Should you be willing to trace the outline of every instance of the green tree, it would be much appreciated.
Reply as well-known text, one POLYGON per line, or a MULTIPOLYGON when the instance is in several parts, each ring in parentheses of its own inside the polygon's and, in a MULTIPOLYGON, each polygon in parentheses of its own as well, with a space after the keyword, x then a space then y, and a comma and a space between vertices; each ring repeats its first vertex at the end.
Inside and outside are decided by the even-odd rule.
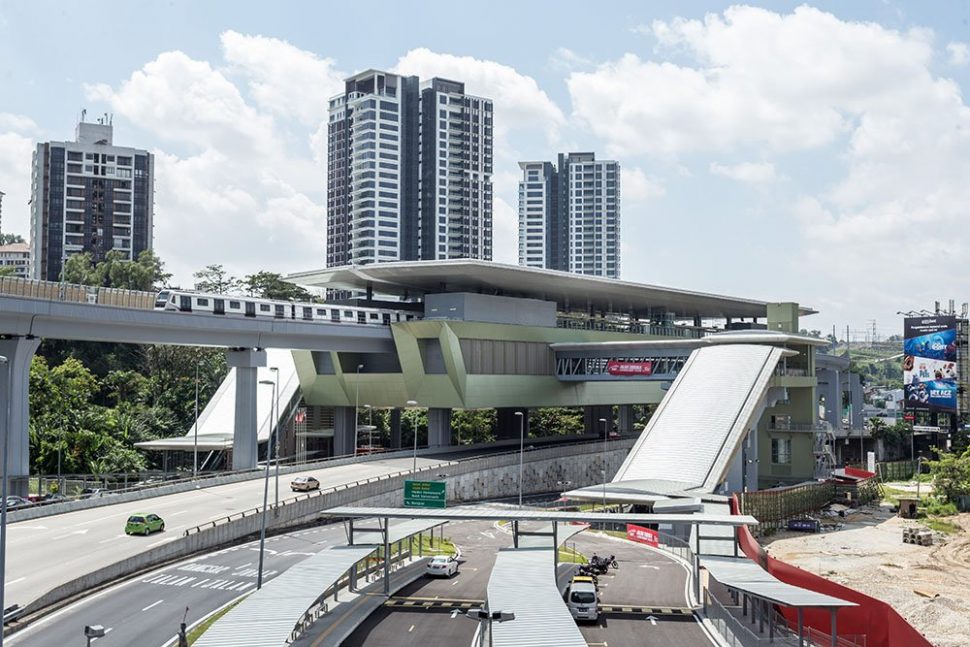
POLYGON ((481 409, 479 410, 457 410, 453 412, 451 423, 453 437, 463 445, 487 442, 491 442, 495 440, 496 413, 495 409, 481 409))
POLYGON ((18 243, 24 243, 26 242, 22 236, 18 234, 0 234, 0 245, 8 245, 18 243))
POLYGON ((584 425, 583 410, 579 408, 537 408, 530 411, 530 435, 540 437, 559 435, 571 435, 583 433, 584 425))
POLYGON ((16 268, 13 266, 9 266, 5 265, 0 267, 0 277, 9 276, 14 276, 16 273, 16 268))
POLYGON ((198 271, 193 274, 195 281, 194 287, 197 291, 216 294, 237 294, 242 286, 241 282, 235 277, 229 274, 221 264, 211 264, 198 271))
POLYGON ((315 299, 312 294, 300 286, 283 280, 281 274, 265 271, 261 271, 247 276, 242 280, 242 286, 248 295, 260 298, 311 302, 315 299))
POLYGON ((938 460, 928 462, 933 481, 935 495, 955 504, 958 496, 970 495, 970 450, 960 455, 954 453, 940 452, 938 460))
POLYGON ((163 262, 150 250, 145 250, 133 261, 126 258, 124 253, 118 250, 110 250, 105 256, 104 260, 95 263, 91 254, 86 252, 69 257, 64 265, 63 276, 66 282, 92 286, 145 291, 155 291, 167 283, 172 275, 165 272, 163 262))

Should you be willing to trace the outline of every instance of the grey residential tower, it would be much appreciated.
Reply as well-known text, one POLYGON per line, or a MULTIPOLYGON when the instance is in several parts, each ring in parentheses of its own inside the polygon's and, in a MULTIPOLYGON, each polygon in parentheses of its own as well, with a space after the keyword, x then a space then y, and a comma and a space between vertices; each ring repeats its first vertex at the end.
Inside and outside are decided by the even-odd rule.
POLYGON ((558 155, 558 166, 548 162, 519 162, 523 174, 519 186, 519 265, 560 270, 580 274, 619 278, 620 272, 620 168, 616 161, 596 160, 594 153, 571 153, 558 155))
POLYGON ((106 116, 97 123, 78 122, 75 141, 39 143, 33 156, 31 183, 31 279, 60 281, 64 262, 71 255, 88 251, 96 262, 102 260, 109 250, 119 250, 129 259, 136 259, 141 252, 152 247, 154 158, 152 154, 145 150, 113 145, 113 128, 106 116))
POLYGON ((492 101, 465 94, 463 83, 434 78, 422 84, 417 77, 370 70, 346 79, 344 92, 329 100, 327 266, 409 260, 468 258, 492 259, 492 101))

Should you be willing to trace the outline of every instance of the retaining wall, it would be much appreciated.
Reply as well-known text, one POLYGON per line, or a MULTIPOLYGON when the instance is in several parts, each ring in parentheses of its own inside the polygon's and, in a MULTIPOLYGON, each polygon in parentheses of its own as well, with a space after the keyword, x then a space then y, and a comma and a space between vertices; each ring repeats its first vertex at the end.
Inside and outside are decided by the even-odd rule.
MULTIPOLYGON (((322 511, 337 506, 402 506, 404 481, 411 478, 435 479, 443 473, 448 484, 449 500, 456 503, 516 496, 518 492, 519 453, 510 454, 501 454, 425 468, 417 472, 373 479, 367 482, 285 499, 267 516, 267 529, 278 529, 310 522, 322 511)), ((140 572, 170 561, 231 543, 259 532, 261 515, 254 511, 243 516, 205 526, 167 543, 61 585, 25 606, 24 616, 125 576, 140 572)), ((636 439, 611 441, 605 457, 600 444, 583 444, 534 449, 524 454, 523 477, 523 492, 529 494, 564 490, 556 483, 569 480, 571 489, 601 482, 600 470, 606 468, 608 480, 617 471, 636 439)))

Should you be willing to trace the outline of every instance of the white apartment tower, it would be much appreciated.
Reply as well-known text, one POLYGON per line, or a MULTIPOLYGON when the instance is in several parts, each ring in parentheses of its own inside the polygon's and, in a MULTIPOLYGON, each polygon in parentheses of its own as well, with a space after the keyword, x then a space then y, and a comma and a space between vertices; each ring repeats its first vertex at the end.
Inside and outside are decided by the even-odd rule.
POLYGON ((619 278, 620 272, 620 169, 617 161, 595 160, 595 153, 571 153, 558 155, 558 167, 548 162, 519 162, 523 175, 519 185, 519 265, 548 268, 580 274, 619 278))
POLYGON ((491 259, 492 209, 492 102, 464 94, 464 84, 435 78, 421 85, 417 77, 407 77, 370 69, 345 80, 345 91, 329 101, 327 266, 409 260, 453 258, 491 259))

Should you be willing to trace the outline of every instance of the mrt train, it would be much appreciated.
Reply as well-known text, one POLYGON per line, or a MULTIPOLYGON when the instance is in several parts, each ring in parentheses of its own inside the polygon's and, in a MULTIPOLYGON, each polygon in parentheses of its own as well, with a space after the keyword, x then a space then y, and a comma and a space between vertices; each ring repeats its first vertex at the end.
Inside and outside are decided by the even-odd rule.
POLYGON ((248 297, 201 293, 189 291, 161 290, 156 297, 154 309, 187 313, 203 313, 215 315, 264 319, 274 319, 379 325, 389 325, 395 322, 412 320, 416 318, 414 313, 390 309, 362 307, 329 303, 303 303, 248 297))

